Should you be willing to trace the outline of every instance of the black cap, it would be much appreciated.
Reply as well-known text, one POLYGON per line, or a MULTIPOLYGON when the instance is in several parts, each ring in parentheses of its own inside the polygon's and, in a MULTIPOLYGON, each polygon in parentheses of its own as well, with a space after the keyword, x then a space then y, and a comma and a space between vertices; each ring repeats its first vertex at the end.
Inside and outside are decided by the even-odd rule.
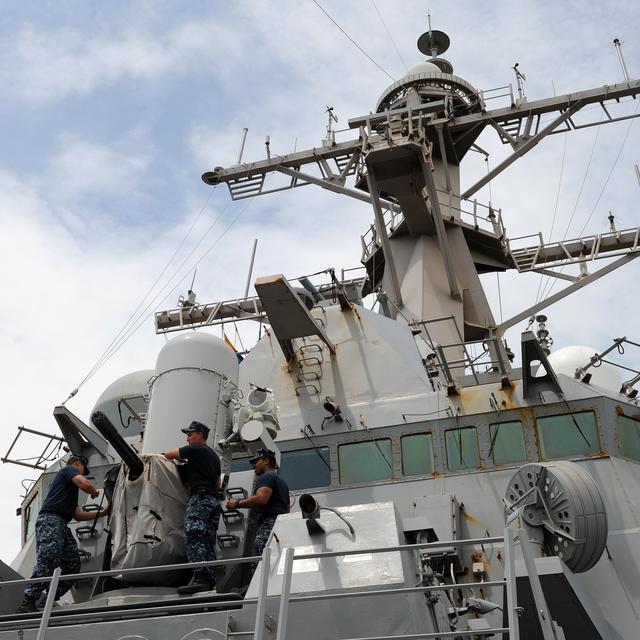
POLYGON ((87 476, 90 472, 88 465, 88 458, 82 454, 71 453, 70 457, 67 464, 72 464, 73 462, 78 461, 84 465, 85 469, 83 475, 87 476))
POLYGON ((196 421, 192 421, 188 427, 181 429, 182 432, 186 434, 197 432, 201 432, 205 437, 208 437, 210 430, 207 426, 200 422, 196 421))
POLYGON ((276 467, 277 463, 275 453, 268 449, 262 448, 257 450, 254 456, 249 459, 249 464, 254 465, 260 459, 266 458, 272 466, 276 467))

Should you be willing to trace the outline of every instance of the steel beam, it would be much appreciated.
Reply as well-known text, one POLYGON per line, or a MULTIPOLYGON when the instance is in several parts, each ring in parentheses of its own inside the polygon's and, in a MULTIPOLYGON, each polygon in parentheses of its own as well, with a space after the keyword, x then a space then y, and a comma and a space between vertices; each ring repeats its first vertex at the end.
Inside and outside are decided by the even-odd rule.
POLYGON ((595 272, 583 277, 579 281, 567 286, 565 289, 551 296, 528 308, 497 326, 496 331, 497 335, 502 336, 507 329, 524 320, 529 318, 530 316, 562 299, 579 289, 597 280, 601 277, 631 261, 640 254, 637 252, 625 255, 595 272))
MULTIPOLYGON (((371 195, 377 231, 382 243, 382 247, 385 260, 385 269, 388 265, 393 290, 394 300, 398 307, 403 307, 401 291, 389 240, 386 230, 377 182, 371 170, 368 170, 366 177, 370 195, 371 195)), ((440 221, 442 225, 442 219, 440 215, 440 221)))
POLYGON ((424 179, 431 203, 431 213, 436 227, 437 237, 444 263, 451 297, 458 299, 462 297, 458 287, 449 249, 448 241, 438 198, 435 182, 425 156, 421 156, 421 163, 424 179))
MULTIPOLYGON (((338 183, 324 178, 319 178, 315 176, 285 167, 277 167, 276 171, 318 186, 322 188, 342 195, 346 195, 366 203, 373 205, 373 198, 364 192, 358 190, 345 187, 338 183)), ((400 206, 387 200, 380 198, 380 201, 384 206, 397 212, 401 212, 400 206)))
POLYGON ((527 141, 518 146, 513 153, 464 192, 461 197, 467 199, 475 193, 481 188, 514 162, 533 148, 559 125, 567 120, 585 104, 582 100, 578 100, 556 118, 548 125, 536 134, 527 139, 527 141))

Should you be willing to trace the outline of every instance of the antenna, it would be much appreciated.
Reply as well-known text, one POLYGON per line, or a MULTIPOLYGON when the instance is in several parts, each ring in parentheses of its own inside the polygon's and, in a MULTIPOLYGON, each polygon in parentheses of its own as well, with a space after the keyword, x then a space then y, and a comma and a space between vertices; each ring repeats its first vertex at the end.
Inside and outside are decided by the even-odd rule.
POLYGON ((517 61, 512 68, 515 73, 518 91, 519 99, 522 100, 526 100, 526 96, 524 94, 524 81, 526 81, 526 76, 519 69, 519 64, 517 61))
POLYGON ((338 122, 338 117, 335 115, 333 107, 327 106, 326 108, 326 112, 328 115, 328 121, 326 131, 326 137, 324 141, 325 146, 331 146, 335 144, 335 133, 333 130, 333 124, 338 122))
POLYGON ((639 185, 640 187, 640 169, 638 165, 639 164, 635 164, 635 170, 639 185))
POLYGON ((237 160, 236 165, 240 165, 241 164, 246 140, 248 132, 248 128, 244 127, 243 130, 240 147, 237 160))
POLYGON ((251 256, 249 270, 245 290, 244 297, 247 298, 248 296, 253 269, 258 239, 254 239, 252 252, 251 256))
POLYGON ((195 280, 197 273, 197 267, 194 271, 194 272, 190 287, 189 286, 189 291, 192 291, 194 286, 195 280))
POLYGON ((625 62, 622 52, 622 44, 618 38, 615 38, 613 41, 614 46, 616 49, 622 69, 625 80, 629 81, 630 78, 625 62))

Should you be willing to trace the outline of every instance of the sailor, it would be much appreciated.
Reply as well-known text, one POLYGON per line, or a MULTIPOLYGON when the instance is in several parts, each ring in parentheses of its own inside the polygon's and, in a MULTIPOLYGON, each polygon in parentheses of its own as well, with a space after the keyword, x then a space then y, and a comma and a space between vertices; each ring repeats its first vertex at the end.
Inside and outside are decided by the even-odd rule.
POLYGON ((290 510, 288 483, 277 473, 278 466, 274 452, 268 449, 259 449, 249 461, 257 477, 253 496, 242 500, 229 499, 226 504, 228 509, 253 508, 258 511, 258 526, 256 532, 254 546, 254 555, 261 555, 276 521, 278 515, 286 513, 290 510))
MULTIPOLYGON (((81 510, 78 504, 78 489, 95 498, 99 495, 98 491, 86 477, 89 473, 88 461, 85 456, 73 453, 68 458, 66 466, 59 470, 53 479, 37 519, 35 527, 36 537, 36 563, 31 578, 52 576, 55 567, 60 567, 63 574, 79 573, 81 564, 77 544, 71 531, 67 525, 73 519, 80 521, 90 521, 109 514, 109 507, 89 512, 81 510)), ((37 602, 47 587, 47 583, 29 583, 24 592, 24 598, 17 612, 22 613, 35 612, 37 602)), ((55 597, 56 601, 72 587, 74 582, 61 580, 58 584, 55 597)))
MULTIPOLYGON (((220 483, 220 459, 216 452, 206 443, 210 430, 207 426, 194 420, 189 426, 181 430, 187 437, 187 445, 165 453, 165 459, 186 461, 187 478, 190 490, 190 498, 185 512, 184 525, 186 552, 189 563, 216 560, 215 544, 221 509, 220 502, 217 497, 220 483)), ((186 585, 178 588, 179 594, 190 594, 215 589, 216 580, 214 567, 195 568, 191 581, 186 585)))

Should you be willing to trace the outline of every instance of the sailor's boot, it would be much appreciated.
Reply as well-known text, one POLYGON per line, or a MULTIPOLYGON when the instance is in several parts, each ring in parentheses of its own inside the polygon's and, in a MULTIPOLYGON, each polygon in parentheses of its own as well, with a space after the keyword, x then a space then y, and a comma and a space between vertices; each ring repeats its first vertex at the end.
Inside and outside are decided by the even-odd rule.
POLYGON ((25 613, 33 613, 37 611, 36 600, 30 597, 25 595, 22 602, 16 611, 16 613, 20 614, 25 613))
POLYGON ((204 591, 210 591, 216 588, 214 584, 213 586, 206 577, 200 576, 194 574, 190 581, 187 585, 182 586, 177 589, 178 594, 185 595, 192 594, 204 591))

